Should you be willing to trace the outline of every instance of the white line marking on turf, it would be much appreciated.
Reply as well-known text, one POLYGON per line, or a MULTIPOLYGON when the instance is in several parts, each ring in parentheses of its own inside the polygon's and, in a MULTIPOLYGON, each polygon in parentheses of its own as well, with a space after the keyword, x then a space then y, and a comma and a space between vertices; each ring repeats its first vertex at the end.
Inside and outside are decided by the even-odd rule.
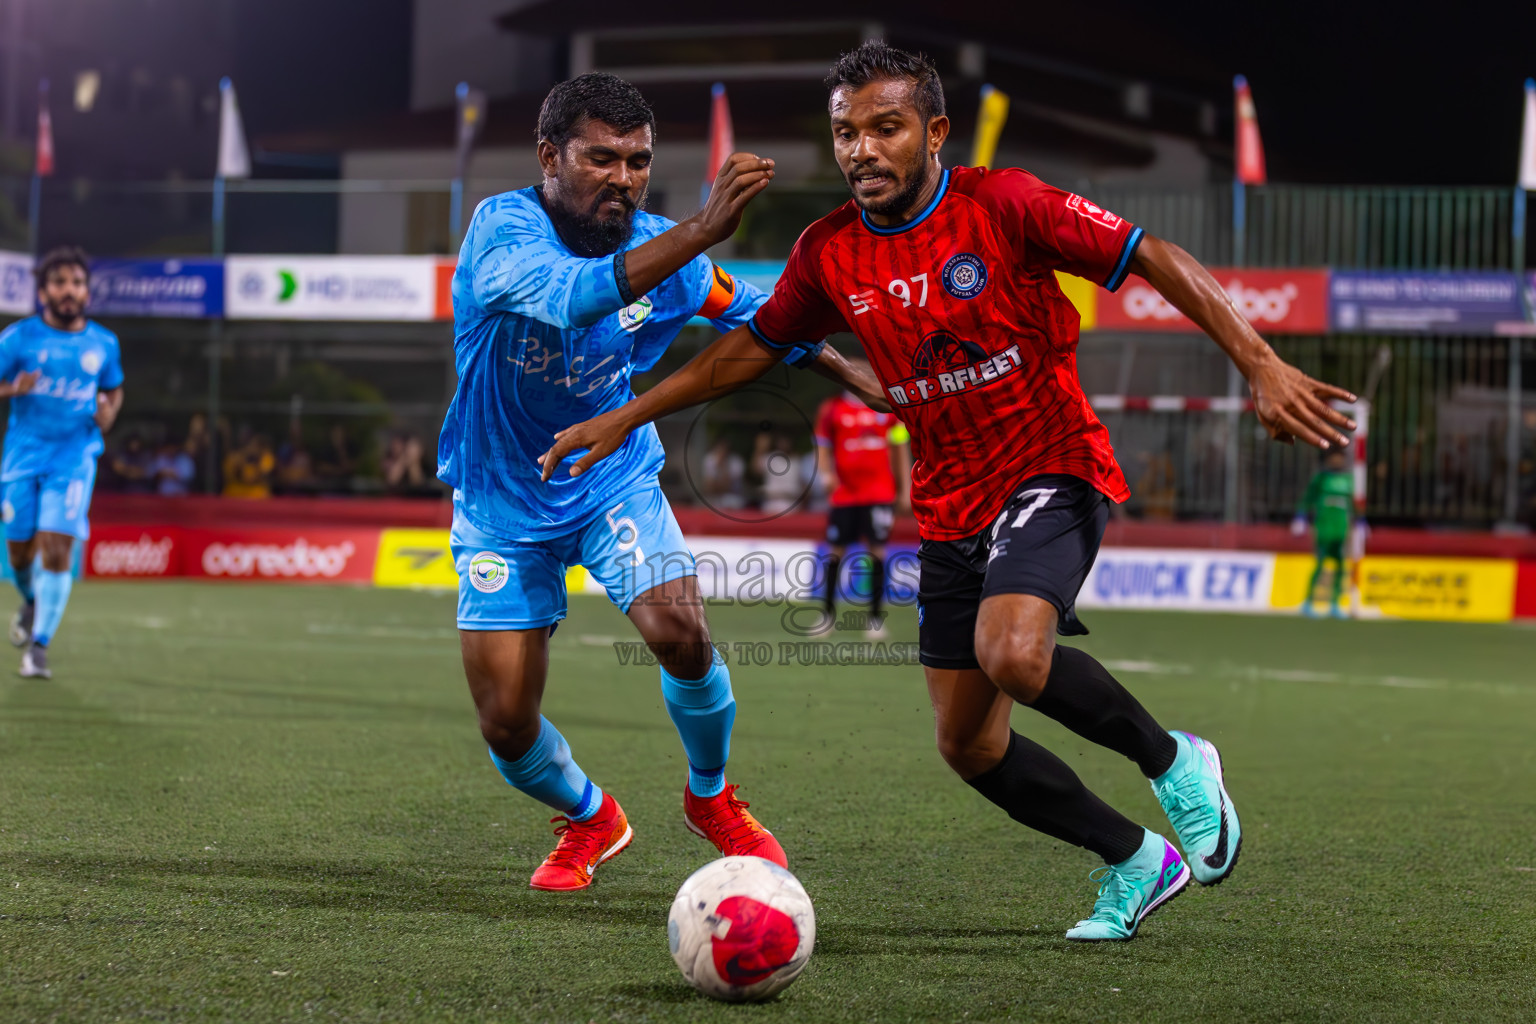
POLYGON ((618 642, 618 638, 606 635, 600 635, 584 634, 579 636, 579 642, 583 645, 589 646, 606 647, 618 642))
POLYGON ((1128 673, 1139 673, 1161 675, 1180 675, 1191 674, 1193 670, 1191 666, 1179 664, 1167 665, 1149 661, 1131 660, 1112 660, 1103 662, 1104 666, 1112 671, 1128 673))

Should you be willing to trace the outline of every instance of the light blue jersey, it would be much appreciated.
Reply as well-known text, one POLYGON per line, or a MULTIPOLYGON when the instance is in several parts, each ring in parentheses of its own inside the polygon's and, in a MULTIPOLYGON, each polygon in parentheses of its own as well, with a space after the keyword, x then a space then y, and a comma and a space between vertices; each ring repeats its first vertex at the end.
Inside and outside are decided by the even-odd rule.
POLYGON ((91 321, 79 332, 61 331, 49 326, 39 315, 17 321, 0 333, 0 377, 9 382, 22 372, 39 371, 40 375, 31 392, 10 398, 9 424, 4 440, 3 462, 0 466, 0 481, 8 482, 79 464, 83 457, 93 459, 102 452, 102 436, 94 420, 98 392, 113 390, 124 383, 118 338, 112 332, 91 321))
MULTIPOLYGON (((665 457, 654 425, 634 431, 619 450, 576 479, 562 465, 546 483, 536 460, 552 446, 556 432, 632 401, 631 376, 652 368, 692 316, 703 314, 722 332, 746 323, 768 296, 751 284, 733 280, 702 254, 630 306, 621 299, 612 257, 586 259, 573 254, 559 238, 535 187, 494 196, 478 205, 466 234, 452 283, 458 387, 440 434, 437 475, 454 488, 455 511, 476 528, 511 541, 539 541, 567 535, 608 511, 613 497, 645 487, 661 470, 665 457)), ((675 226, 665 218, 637 211, 629 247, 636 247, 675 226)))
POLYGON ((98 459, 104 443, 94 419, 98 393, 121 387, 124 381, 118 339, 113 333, 91 321, 79 332, 58 331, 38 316, 19 320, 0 333, 0 378, 9 381, 24 372, 38 371, 40 375, 30 392, 12 397, 0 473, 6 537, 10 540, 27 541, 39 530, 85 538, 88 534, 88 512, 98 459))

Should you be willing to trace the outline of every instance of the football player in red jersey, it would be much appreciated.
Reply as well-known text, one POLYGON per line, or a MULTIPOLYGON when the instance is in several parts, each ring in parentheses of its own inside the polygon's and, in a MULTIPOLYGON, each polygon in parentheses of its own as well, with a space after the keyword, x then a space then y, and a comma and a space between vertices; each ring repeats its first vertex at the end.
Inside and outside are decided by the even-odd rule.
POLYGON ((823 402, 814 427, 819 472, 828 489, 831 505, 826 535, 829 551, 826 567, 825 607, 827 628, 832 626, 839 573, 848 544, 865 541, 870 564, 870 635, 877 640, 885 635, 881 610, 886 582, 886 544, 891 531, 896 507, 910 511, 910 434, 891 413, 873 410, 852 392, 846 391, 823 402))
POLYGON ((1075 613, 1074 599, 1096 556, 1111 501, 1124 501, 1128 490, 1106 435, 1081 390, 1074 361, 1080 319, 1054 280, 1059 269, 1116 289, 1131 272, 1147 281, 1224 349, 1249 382, 1257 418, 1273 438, 1329 449, 1345 445, 1353 422, 1328 404, 1354 397, 1283 362, 1242 317, 1216 281, 1190 255, 1079 196, 1051 187, 1022 170, 944 169, 938 157, 949 130, 939 78, 929 60, 872 41, 843 56, 828 77, 833 146, 854 200, 813 224, 799 239, 772 296, 747 327, 730 332, 636 401, 560 433, 544 463, 546 477, 570 451, 586 448, 572 474, 615 451, 631 430, 671 411, 717 397, 763 374, 787 345, 843 330, 859 336, 890 405, 914 436, 913 504, 920 528, 919 641, 942 757, 965 781, 1020 822, 1102 856, 1099 893, 1092 912, 1066 934, 1078 940, 1130 940, 1144 918, 1195 878, 1208 886, 1227 878, 1243 838, 1214 745, 1189 733, 1169 733, 1093 658, 1054 639, 1086 632, 1075 613), (1009 727, 1013 703, 1026 704, 1085 737, 1131 758, 1150 780, 1185 852, 1125 817, 1091 793, 1063 761, 1009 727))

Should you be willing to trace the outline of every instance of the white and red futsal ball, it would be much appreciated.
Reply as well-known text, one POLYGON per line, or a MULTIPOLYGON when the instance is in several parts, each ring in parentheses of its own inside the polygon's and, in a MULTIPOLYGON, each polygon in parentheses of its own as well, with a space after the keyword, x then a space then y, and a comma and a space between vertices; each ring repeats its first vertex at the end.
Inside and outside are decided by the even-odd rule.
POLYGON ((783 990, 801 973, 810 958, 815 940, 815 920, 812 902, 795 876, 772 862, 758 857, 730 856, 703 866, 683 883, 670 909, 668 928, 670 952, 685 978, 698 990, 717 999, 734 1002, 764 1000, 783 990))

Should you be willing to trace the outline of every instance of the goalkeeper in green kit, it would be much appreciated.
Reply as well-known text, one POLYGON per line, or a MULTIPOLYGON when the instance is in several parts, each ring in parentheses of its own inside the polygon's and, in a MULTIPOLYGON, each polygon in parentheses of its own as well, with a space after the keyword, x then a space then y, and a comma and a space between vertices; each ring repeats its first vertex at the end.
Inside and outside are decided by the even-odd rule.
POLYGON ((1340 608, 1341 591, 1346 575, 1346 549, 1352 524, 1354 505, 1354 480, 1343 453, 1335 451, 1328 454, 1321 470, 1312 477, 1292 525, 1292 533, 1298 536, 1305 532, 1308 516, 1313 520, 1316 560, 1302 606, 1302 614, 1314 616, 1314 593, 1327 561, 1334 561, 1330 607, 1330 615, 1335 618, 1343 618, 1340 608))

